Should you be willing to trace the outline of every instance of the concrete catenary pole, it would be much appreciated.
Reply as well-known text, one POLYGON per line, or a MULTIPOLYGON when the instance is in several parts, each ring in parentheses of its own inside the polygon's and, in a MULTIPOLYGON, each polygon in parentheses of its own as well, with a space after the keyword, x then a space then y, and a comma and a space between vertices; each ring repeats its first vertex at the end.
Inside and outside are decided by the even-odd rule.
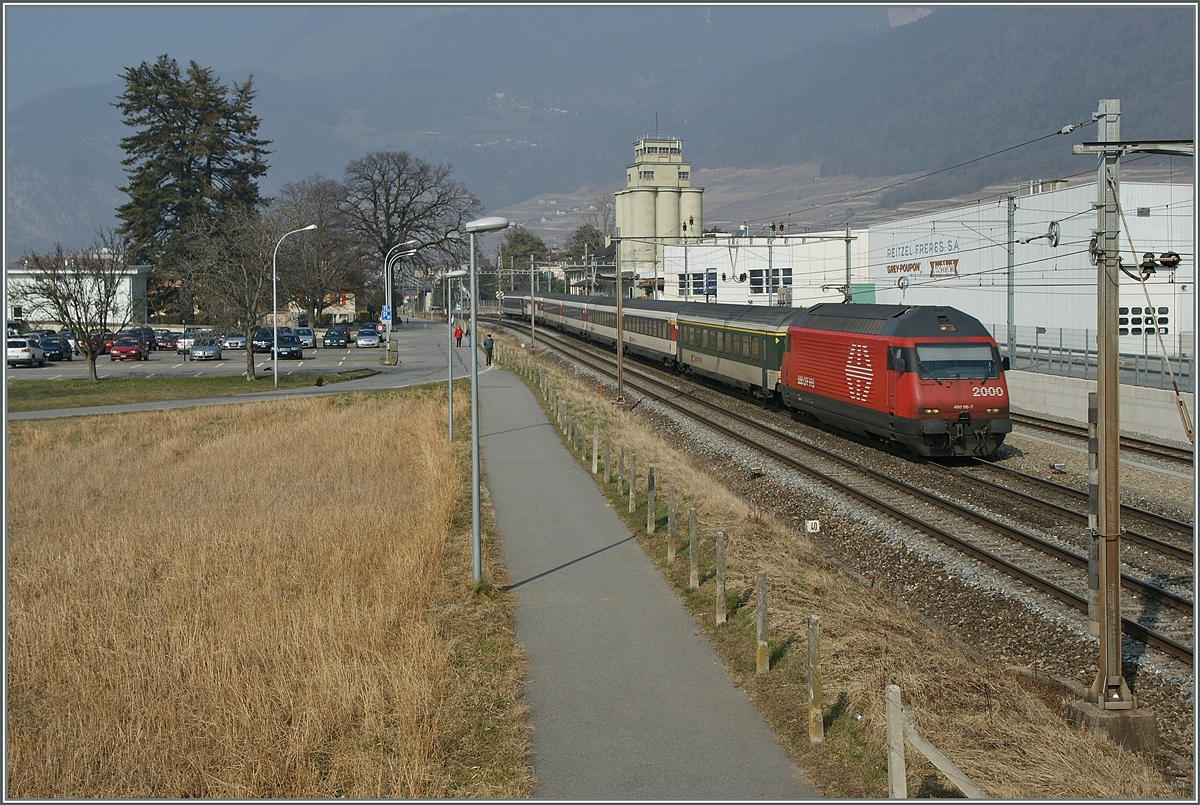
MULTIPOLYGON (((1119 242, 1120 224, 1118 206, 1120 148, 1115 145, 1101 153, 1098 159, 1098 344, 1098 430, 1097 527, 1099 569, 1100 653, 1098 675, 1085 699, 1096 702, 1101 709, 1134 709, 1135 702, 1122 673, 1120 599, 1119 377, 1117 325, 1119 300, 1119 242)), ((1116 99, 1100 100, 1097 123, 1099 143, 1120 142, 1120 101, 1116 99)))

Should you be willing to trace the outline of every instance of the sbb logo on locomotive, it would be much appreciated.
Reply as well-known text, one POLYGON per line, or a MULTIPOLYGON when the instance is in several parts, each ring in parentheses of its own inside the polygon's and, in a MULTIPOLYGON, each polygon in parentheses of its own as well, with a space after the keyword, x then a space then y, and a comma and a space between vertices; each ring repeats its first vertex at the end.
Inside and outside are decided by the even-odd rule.
POLYGON ((873 369, 868 351, 866 346, 857 344, 851 346, 845 367, 848 391, 851 399, 866 402, 873 380, 873 369))

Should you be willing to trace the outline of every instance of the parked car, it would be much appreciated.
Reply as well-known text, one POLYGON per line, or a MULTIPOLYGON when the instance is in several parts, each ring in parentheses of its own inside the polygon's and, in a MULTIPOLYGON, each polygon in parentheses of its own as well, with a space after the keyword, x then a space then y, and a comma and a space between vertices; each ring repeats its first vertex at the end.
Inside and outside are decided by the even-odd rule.
POLYGON ((81 354, 77 338, 72 330, 65 329, 59 332, 59 338, 66 342, 71 348, 74 355, 78 355, 81 354))
POLYGON ((302 347, 309 348, 316 348, 316 335, 314 329, 307 327, 297 327, 293 333, 299 338, 302 347))
POLYGON ((121 331, 117 336, 132 336, 140 338, 144 343, 148 351, 158 351, 157 337, 154 330, 148 327, 132 327, 121 331))
POLYGON ((119 338, 113 343, 109 350, 110 361, 125 360, 149 360, 149 348, 147 342, 140 337, 127 335, 119 338))
POLYGON ((102 354, 107 354, 117 337, 110 331, 106 331, 102 333, 95 331, 90 334, 90 338, 93 350, 97 355, 102 354))
POLYGON ((70 361, 73 356, 73 350, 70 344, 64 339, 59 336, 43 337, 39 343, 47 360, 62 361, 70 361))
POLYGON ((201 335, 201 333, 191 328, 190 328, 177 337, 175 344, 176 354, 188 355, 193 344, 201 335))
POLYGON ((190 348, 189 353, 190 360, 220 360, 222 356, 221 345, 218 339, 212 336, 203 336, 196 339, 190 348))
POLYGON ((45 356, 36 338, 31 337, 7 338, 6 360, 9 366, 14 367, 19 364, 24 364, 30 367, 45 365, 45 356))
POLYGON ((327 348, 346 347, 348 344, 348 337, 345 329, 331 327, 325 334, 322 340, 323 347, 327 348))
POLYGON ((272 353, 277 355, 278 359, 303 359, 303 348, 298 337, 293 334, 280 332, 279 341, 277 347, 272 348, 272 353))
POLYGON ((253 333, 252 342, 252 349, 254 353, 270 353, 274 339, 274 334, 272 329, 268 328, 260 328, 253 333))
POLYGON ((241 333, 233 331, 227 331, 222 334, 221 341, 221 345, 223 349, 238 349, 243 350, 247 348, 247 340, 245 335, 241 333))
POLYGON ((156 331, 156 337, 160 350, 173 350, 177 349, 177 335, 171 331, 167 330, 156 331))
POLYGON ((357 347, 380 347, 380 337, 372 325, 359 330, 356 336, 355 342, 357 347))

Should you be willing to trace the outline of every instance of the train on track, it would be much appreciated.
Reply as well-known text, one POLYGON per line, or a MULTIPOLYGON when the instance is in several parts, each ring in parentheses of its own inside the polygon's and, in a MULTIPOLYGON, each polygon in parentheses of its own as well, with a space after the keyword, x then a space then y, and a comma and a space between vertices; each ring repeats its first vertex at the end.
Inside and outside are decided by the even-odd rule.
MULTIPOLYGON (((621 338, 625 352, 746 391, 790 408, 796 413, 853 433, 899 445, 920 456, 991 456, 1012 429, 1006 381, 1007 358, 1002 360, 994 339, 977 319, 951 307, 826 303, 804 308, 623 299, 621 338)), ((615 349, 618 336, 615 297, 518 292, 503 297, 502 315, 527 321, 533 312, 536 326, 545 325, 615 349)))

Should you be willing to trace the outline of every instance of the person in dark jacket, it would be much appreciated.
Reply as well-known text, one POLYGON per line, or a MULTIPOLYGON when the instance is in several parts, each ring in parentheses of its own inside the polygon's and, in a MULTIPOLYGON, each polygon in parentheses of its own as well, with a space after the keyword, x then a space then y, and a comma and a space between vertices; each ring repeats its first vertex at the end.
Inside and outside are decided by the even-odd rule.
POLYGON ((494 345, 494 341, 490 332, 485 338, 482 345, 485 352, 486 366, 492 365, 492 356, 494 345))

